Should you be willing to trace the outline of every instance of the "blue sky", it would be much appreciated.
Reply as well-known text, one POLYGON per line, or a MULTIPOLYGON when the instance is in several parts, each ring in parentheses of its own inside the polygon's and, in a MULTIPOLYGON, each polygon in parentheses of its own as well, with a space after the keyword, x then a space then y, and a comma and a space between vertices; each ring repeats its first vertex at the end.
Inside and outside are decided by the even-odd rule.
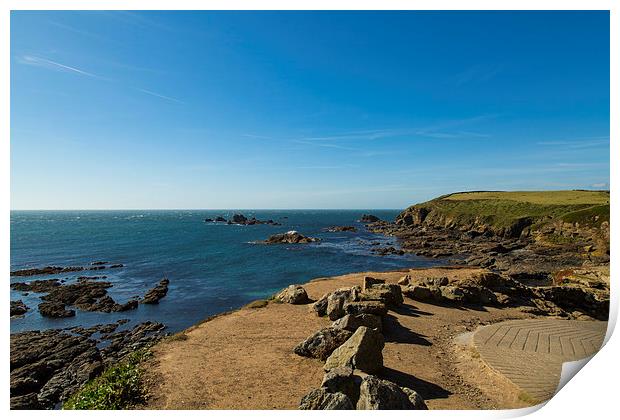
POLYGON ((18 209, 214 208, 401 208, 454 190, 609 189, 609 14, 605 12, 13 12, 11 18, 11 208, 18 209))

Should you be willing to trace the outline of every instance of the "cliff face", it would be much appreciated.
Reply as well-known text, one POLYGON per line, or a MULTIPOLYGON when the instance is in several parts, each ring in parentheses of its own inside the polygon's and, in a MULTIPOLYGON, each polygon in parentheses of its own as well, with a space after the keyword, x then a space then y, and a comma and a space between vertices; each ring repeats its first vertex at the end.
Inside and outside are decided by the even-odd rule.
POLYGON ((395 223, 402 227, 426 227, 453 229, 474 234, 499 236, 506 238, 530 237, 538 241, 556 242, 569 241, 574 238, 589 239, 599 244, 609 244, 609 192, 577 191, 559 191, 553 192, 507 193, 496 192, 492 193, 475 192, 471 193, 459 193, 441 197, 409 207, 397 216, 395 223))

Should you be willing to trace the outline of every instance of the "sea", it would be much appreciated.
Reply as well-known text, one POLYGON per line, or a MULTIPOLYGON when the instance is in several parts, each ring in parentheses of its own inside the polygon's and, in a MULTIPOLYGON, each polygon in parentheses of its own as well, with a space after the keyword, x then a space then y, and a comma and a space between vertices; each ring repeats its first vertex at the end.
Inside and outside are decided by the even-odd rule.
POLYGON ((92 262, 107 261, 106 265, 123 264, 122 268, 60 274, 49 276, 11 277, 11 283, 56 277, 69 285, 83 275, 105 276, 114 285, 107 291, 119 304, 141 296, 165 277, 170 281, 168 295, 155 305, 140 305, 134 310, 112 313, 76 311, 76 317, 53 319, 41 317, 36 307, 40 302, 40 294, 11 291, 11 300, 22 300, 30 309, 23 317, 10 319, 11 332, 112 323, 120 319, 130 319, 125 328, 147 320, 163 322, 171 333, 182 330, 212 315, 236 309, 254 300, 267 298, 290 284, 305 283, 315 278, 364 271, 384 271, 409 267, 425 267, 442 264, 441 260, 424 258, 408 254, 380 256, 370 250, 379 246, 398 246, 394 238, 368 232, 358 220, 365 213, 371 213, 384 220, 393 220, 400 210, 143 210, 129 211, 12 211, 10 225, 11 271, 48 266, 90 266, 92 262), (263 245, 255 242, 293 229, 305 235, 322 238, 320 243, 263 245), (205 219, 220 216, 230 219, 235 212, 262 220, 272 219, 282 225, 230 225, 223 223, 206 223, 205 219), (358 232, 327 232, 326 227, 355 225, 358 232))

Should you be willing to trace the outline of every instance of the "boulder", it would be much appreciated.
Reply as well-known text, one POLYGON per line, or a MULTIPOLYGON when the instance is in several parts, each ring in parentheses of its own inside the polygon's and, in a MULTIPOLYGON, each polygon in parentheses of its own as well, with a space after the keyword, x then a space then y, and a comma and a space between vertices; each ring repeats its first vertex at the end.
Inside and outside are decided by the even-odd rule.
POLYGON ((385 280, 381 279, 374 278, 369 276, 365 276, 363 280, 362 287, 362 292, 365 292, 366 290, 374 285, 381 284, 385 284, 385 280))
POLYGON ((345 315, 343 307, 345 302, 345 295, 337 293, 333 293, 328 296, 327 303, 326 314, 330 320, 335 321, 345 315))
MULTIPOLYGON (((318 316, 322 316, 326 315, 328 311, 328 307, 329 299, 332 298, 334 300, 332 304, 332 310, 336 310, 336 314, 339 313, 338 298, 337 300, 336 296, 340 296, 344 298, 344 303, 358 300, 360 292, 359 286, 355 286, 350 288, 340 288, 330 293, 323 295, 318 301, 313 304, 313 309, 317 314, 318 316)), ((345 314, 343 313, 337 317, 332 319, 337 319, 345 314)), ((336 316, 335 314, 331 316, 336 316)))
POLYGON ((285 303, 294 304, 307 304, 309 301, 307 293, 303 287, 299 285, 290 285, 280 292, 276 297, 279 300, 285 303))
POLYGON ((225 218, 221 216, 218 216, 215 218, 215 222, 226 222, 226 219, 225 218))
POLYGON ((415 286, 411 286, 405 290, 404 294, 408 297, 415 300, 422 301, 433 301, 437 300, 441 298, 441 291, 436 287, 430 287, 417 285, 415 286))
MULTIPOLYGON (((337 367, 348 366, 354 369, 358 369, 364 372, 371 373, 376 372, 383 367, 383 361, 382 352, 384 345, 384 339, 382 334, 375 330, 363 326, 358 328, 348 340, 334 351, 327 359, 324 368, 326 372, 337 367)), ((347 330, 338 330, 342 332, 347 330)))
POLYGON ((459 303, 463 303, 465 300, 465 291, 459 287, 451 286, 443 286, 439 288, 442 298, 443 298, 452 302, 459 303))
POLYGON ((385 304, 381 302, 375 301, 365 301, 361 302, 349 302, 345 303, 344 308, 345 312, 352 315, 371 314, 381 316, 385 316, 387 313, 387 308, 385 304))
POLYGON ((341 318, 335 321, 332 325, 334 328, 338 328, 347 330, 353 332, 355 332, 358 328, 362 326, 374 329, 378 331, 382 331, 382 320, 380 316, 372 314, 364 314, 352 315, 348 314, 341 318))
POLYGON ((425 285, 437 287, 443 286, 447 286, 449 283, 449 279, 446 277, 427 277, 423 282, 425 285))
POLYGON ((343 366, 341 367, 337 367, 326 372, 323 378, 321 385, 322 388, 326 388, 330 392, 335 393, 339 392, 345 394, 354 405, 356 403, 359 397, 359 389, 362 378, 357 374, 355 374, 353 369, 349 366, 343 366))
POLYGON ((360 387, 360 393, 356 408, 360 410, 402 410, 421 409, 426 406, 422 400, 420 404, 419 395, 414 391, 406 392, 397 385, 389 381, 380 379, 374 375, 369 375, 362 380, 360 387), (411 402, 410 395, 416 402, 411 402))
POLYGON ((403 303, 403 298, 400 286, 396 284, 375 284, 361 293, 360 300, 365 301, 380 301, 389 306, 397 306, 403 303))
POLYGON ((169 280, 165 278, 159 282, 159 284, 147 292, 141 302, 141 303, 146 304, 156 304, 164 297, 165 297, 168 291, 169 280))
POLYGON ((352 335, 351 331, 331 327, 327 327, 318 331, 299 344, 294 348, 294 352, 301 356, 326 360, 332 353, 336 349, 348 340, 352 335))
POLYGON ((312 305, 312 308, 316 313, 319 317, 325 316, 326 314, 328 302, 328 298, 330 294, 326 294, 317 301, 312 305))
POLYGON ((349 398, 344 394, 338 392, 334 393, 329 392, 326 388, 320 388, 311 391, 303 397, 300 403, 299 409, 304 410, 353 410, 354 407, 349 398))

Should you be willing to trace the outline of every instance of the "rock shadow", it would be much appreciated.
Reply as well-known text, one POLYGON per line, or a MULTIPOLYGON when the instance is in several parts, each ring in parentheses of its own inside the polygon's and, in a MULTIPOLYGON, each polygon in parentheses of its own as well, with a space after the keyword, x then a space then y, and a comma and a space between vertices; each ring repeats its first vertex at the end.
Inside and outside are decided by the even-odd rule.
POLYGON ((410 374, 387 367, 383 367, 381 373, 381 377, 393 382, 402 387, 407 387, 416 391, 422 396, 424 400, 441 399, 447 398, 453 393, 448 390, 436 384, 424 380, 410 374))
POLYGON ((383 332, 386 342, 390 342, 408 344, 412 344, 426 346, 431 346, 432 344, 425 336, 417 333, 402 325, 395 316, 389 314, 383 318, 383 332))
POLYGON ((415 317, 424 316, 431 316, 435 314, 428 312, 420 310, 414 305, 404 303, 398 306, 390 307, 390 310, 400 315, 415 317))

